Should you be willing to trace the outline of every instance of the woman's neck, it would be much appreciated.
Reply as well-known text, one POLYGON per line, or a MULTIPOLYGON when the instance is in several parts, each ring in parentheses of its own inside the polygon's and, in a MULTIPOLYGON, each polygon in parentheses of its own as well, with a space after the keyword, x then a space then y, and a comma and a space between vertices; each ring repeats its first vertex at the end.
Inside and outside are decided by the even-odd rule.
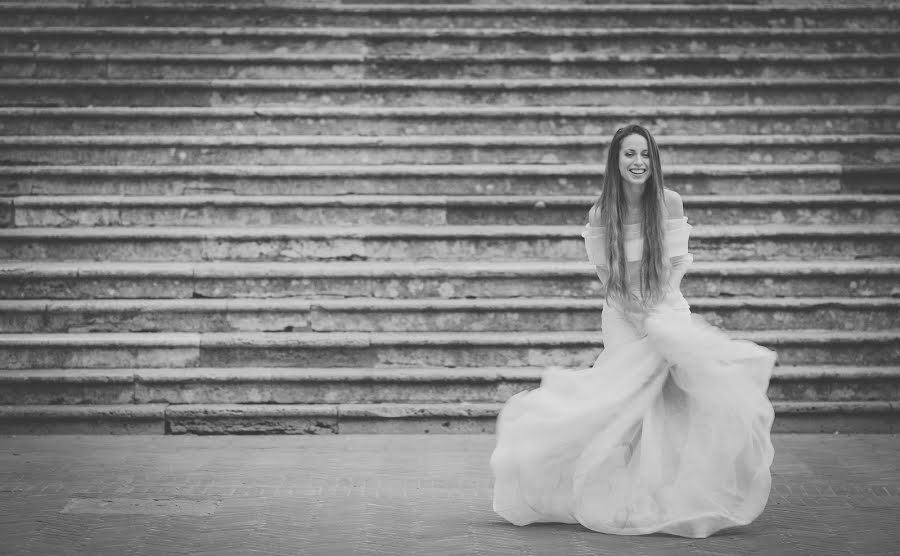
POLYGON ((624 189, 626 204, 629 215, 635 216, 639 219, 640 218, 641 200, 644 188, 640 187, 639 189, 633 186, 624 189))

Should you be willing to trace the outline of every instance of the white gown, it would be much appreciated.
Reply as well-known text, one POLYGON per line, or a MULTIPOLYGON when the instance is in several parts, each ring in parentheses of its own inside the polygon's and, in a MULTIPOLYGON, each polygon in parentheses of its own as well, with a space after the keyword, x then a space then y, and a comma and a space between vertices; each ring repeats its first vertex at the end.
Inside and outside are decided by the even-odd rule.
MULTIPOLYGON (((540 388, 511 396, 498 416, 496 446, 490 461, 494 476, 493 511, 516 526, 536 522, 579 523, 598 532, 632 535, 660 532, 695 538, 706 537, 723 528, 748 524, 764 510, 770 492, 773 451, 770 435, 774 412, 766 393, 776 354, 751 342, 734 340, 690 313, 688 302, 674 287, 663 301, 648 313, 627 312, 606 301, 602 314, 604 350, 589 370, 551 369, 543 374, 540 388)), ((666 245, 673 264, 691 264, 687 247, 691 227, 685 218, 666 220, 666 245)), ((602 273, 606 266, 604 229, 588 226, 583 234, 589 259, 602 273)), ((639 266, 642 248, 639 225, 626 226, 626 254, 631 278, 639 266)))

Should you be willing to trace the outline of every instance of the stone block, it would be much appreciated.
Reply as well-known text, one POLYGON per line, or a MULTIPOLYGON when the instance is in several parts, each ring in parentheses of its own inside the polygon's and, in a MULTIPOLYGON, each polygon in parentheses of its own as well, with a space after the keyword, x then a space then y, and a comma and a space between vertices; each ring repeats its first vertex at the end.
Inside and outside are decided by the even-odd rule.
POLYGON ((859 402, 781 402, 776 405, 776 416, 773 426, 773 432, 812 433, 896 433, 900 424, 900 413, 891 402, 881 401, 859 402))
POLYGON ((0 434, 162 434, 166 433, 164 415, 165 405, 32 405, 0 406, 0 434))
POLYGON ((129 369, 55 369, 46 371, 34 370, 17 371, 7 370, 0 374, 0 405, 75 405, 86 404, 95 405, 128 404, 134 403, 134 371, 129 369))
POLYGON ((311 434, 338 434, 338 418, 337 405, 222 405, 169 405, 166 410, 166 420, 167 432, 174 434, 311 434))
POLYGON ((461 434, 484 433, 493 433, 499 404, 470 404, 344 404, 338 406, 340 434, 437 434, 456 433, 461 434))

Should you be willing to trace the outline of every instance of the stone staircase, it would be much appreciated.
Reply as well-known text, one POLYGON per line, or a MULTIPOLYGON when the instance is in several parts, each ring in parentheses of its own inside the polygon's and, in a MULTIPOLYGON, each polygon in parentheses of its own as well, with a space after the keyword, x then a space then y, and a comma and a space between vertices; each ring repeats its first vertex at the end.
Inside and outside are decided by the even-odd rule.
POLYGON ((897 432, 900 420, 900 13, 894 2, 874 1, 845 6, 798 0, 700 4, 693 0, 636 5, 569 1, 523 5, 497 0, 456 4, 308 3, 297 0, 237 3, 159 1, 0 2, 0 432, 228 433, 491 432, 498 408, 512 393, 536 386, 543 367, 589 367, 601 349, 602 292, 584 253, 580 230, 600 185, 606 142, 623 123, 642 122, 658 135, 668 186, 680 192, 695 232, 690 243, 696 260, 683 285, 694 311, 735 336, 778 350, 779 362, 769 388, 779 431, 897 432))

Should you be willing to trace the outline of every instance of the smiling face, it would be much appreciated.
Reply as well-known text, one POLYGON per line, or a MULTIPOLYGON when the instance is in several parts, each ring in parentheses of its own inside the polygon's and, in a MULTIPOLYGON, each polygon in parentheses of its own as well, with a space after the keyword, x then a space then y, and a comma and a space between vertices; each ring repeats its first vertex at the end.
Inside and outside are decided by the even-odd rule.
POLYGON ((650 153, 648 143, 645 137, 639 134, 634 133, 625 137, 622 141, 619 153, 618 165, 624 184, 637 186, 645 184, 651 174, 650 153))

